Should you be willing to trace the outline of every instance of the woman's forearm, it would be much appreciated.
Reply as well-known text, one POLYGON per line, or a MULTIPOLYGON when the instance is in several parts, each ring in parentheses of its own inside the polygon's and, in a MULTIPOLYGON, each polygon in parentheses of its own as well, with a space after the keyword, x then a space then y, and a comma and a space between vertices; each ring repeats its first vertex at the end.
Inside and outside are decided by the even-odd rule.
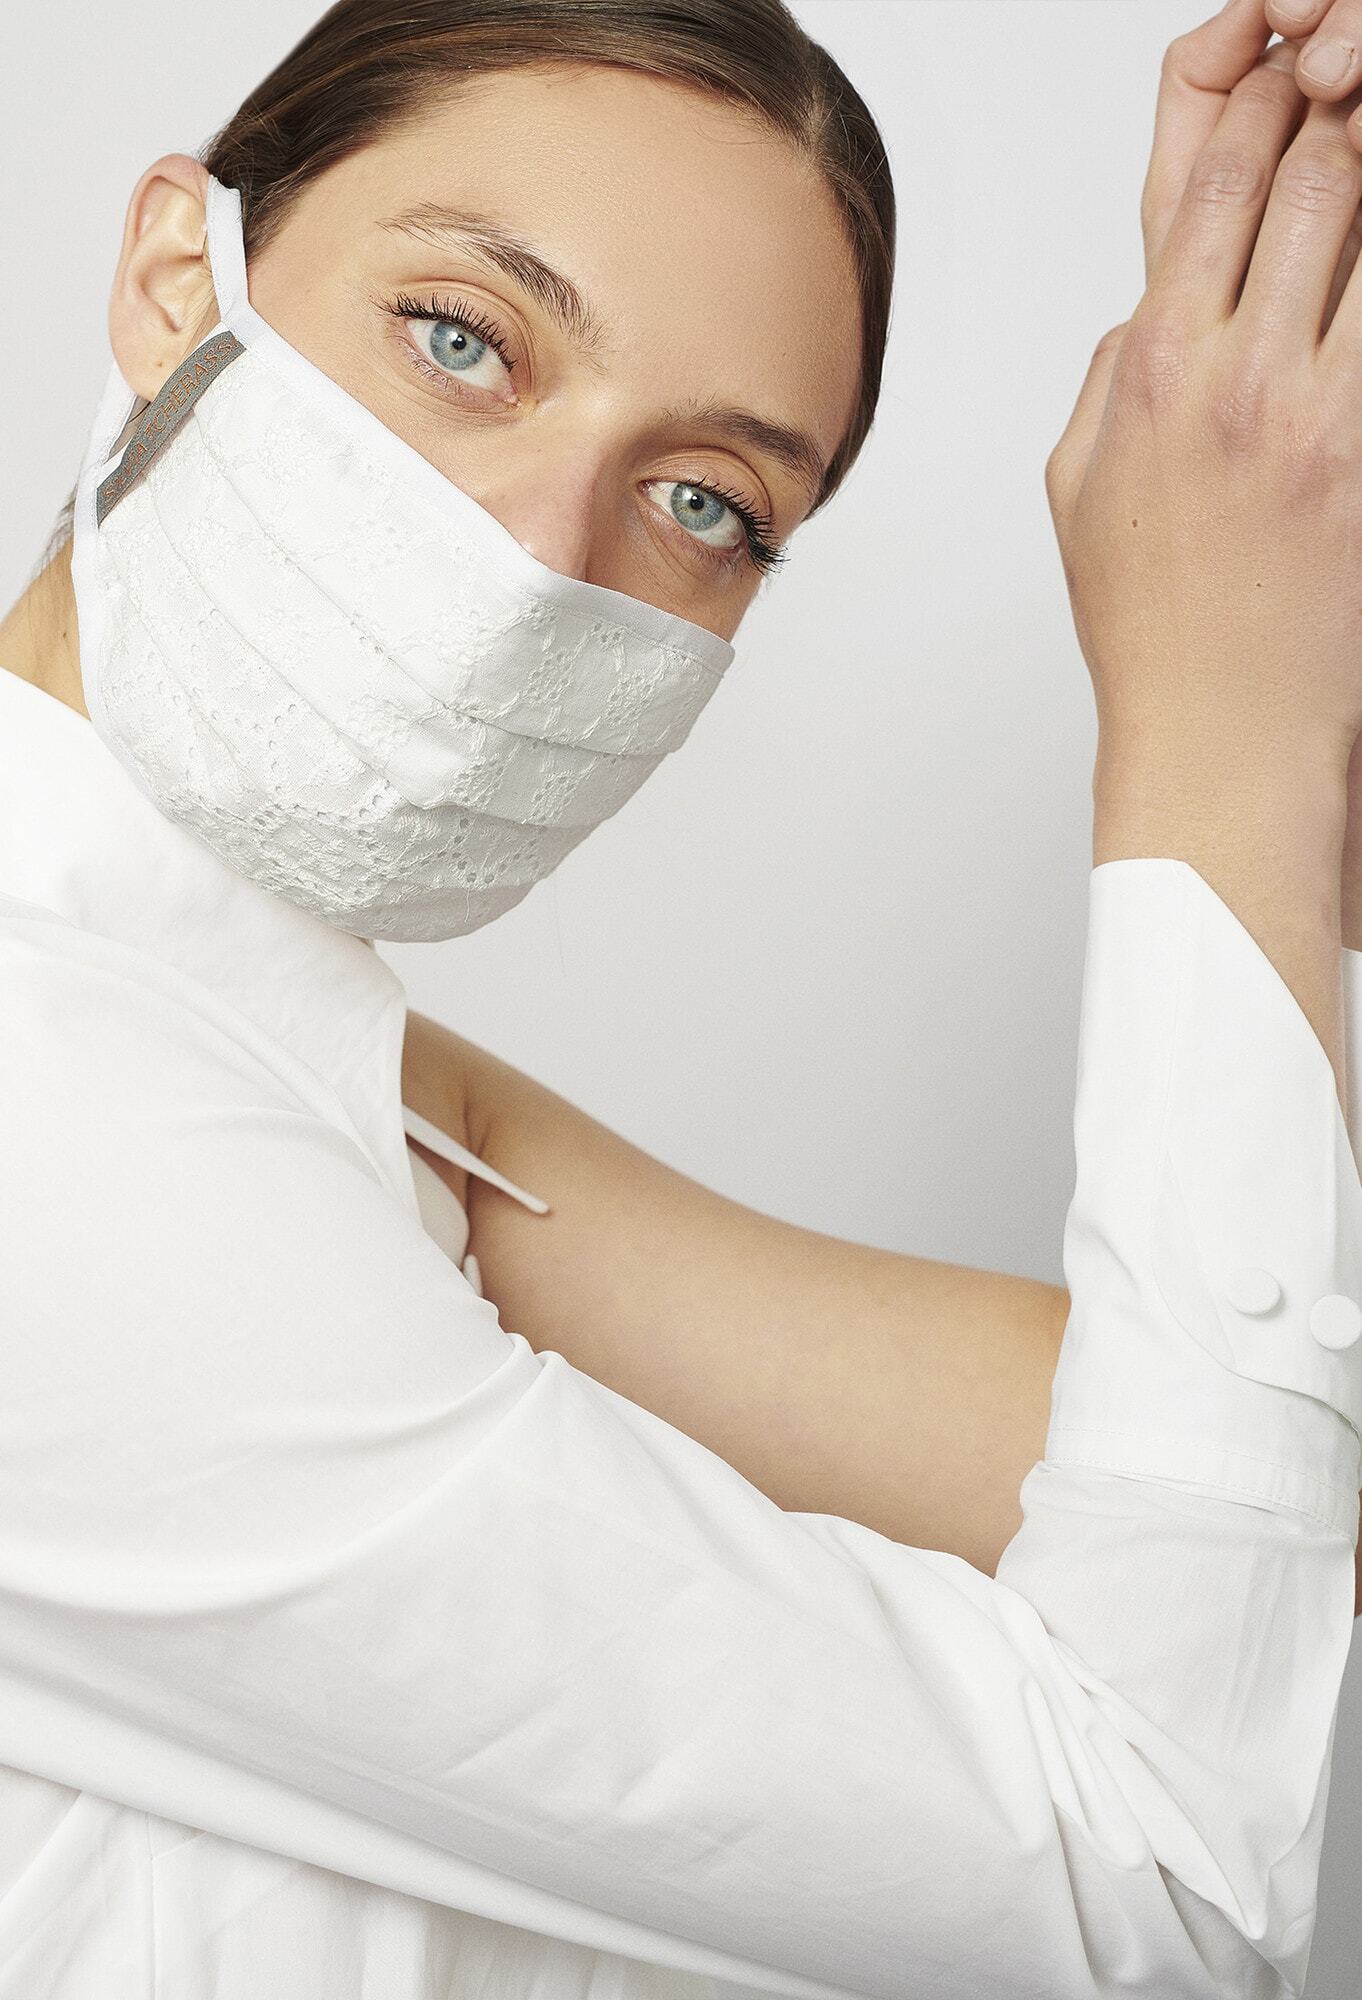
MULTIPOLYGON (((787 1508, 842 1514, 909 1544, 956 1553, 991 1575, 1021 1522, 1019 1486, 1045 1449, 1053 1376, 1069 1305, 1068 1289, 1038 1280, 884 1252, 762 1218, 681 1176, 532 1079, 420 1014, 409 1017, 406 1099, 511 1177, 554 1200, 554 1215, 537 1217, 475 1178, 465 1183, 484 1284, 507 1325, 697 1438, 787 1508), (751 1256, 752 1230, 765 1234, 766 1253, 751 1256)), ((1362 1551, 1357 1558, 1356 1610, 1362 1613, 1362 1551)), ((447 1180, 456 1170, 428 1155, 447 1180)))
POLYGON ((552 1204, 548 1216, 535 1215, 473 1176, 465 1195, 484 1288, 509 1327, 704 1443, 785 1508, 853 1518, 905 1543, 955 1552, 990 1573, 1021 1521, 1018 1488, 1042 1450, 1068 1295, 1045 1281, 884 1250, 798 1227, 724 1197, 650 1155, 541 1084, 424 1016, 409 1016, 404 1100, 461 1139, 490 1164, 552 1204))

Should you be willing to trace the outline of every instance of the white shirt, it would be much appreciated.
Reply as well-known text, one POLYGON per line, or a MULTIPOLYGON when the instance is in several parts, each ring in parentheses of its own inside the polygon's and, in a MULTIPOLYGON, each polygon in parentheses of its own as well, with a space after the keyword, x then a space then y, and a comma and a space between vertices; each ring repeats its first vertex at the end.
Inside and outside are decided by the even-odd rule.
MULTIPOLYGON (((151 807, 81 715, 0 670, 0 1366, 0 1825, 0 2000, 712 2000, 741 1993, 946 2000, 1299 1994, 1309 1953, 1338 1690, 1350 1642, 1362 1448, 1362 1188, 1326 1054, 1272 963, 1196 871, 1176 858, 1119 859, 1092 870, 1065 1274, 1072 1298, 1045 1445, 997 1576, 829 1515, 783 1511, 704 1445, 510 1330, 423 1227, 399 1097, 405 991, 376 951, 248 882, 151 807)), ((1361 1020, 1358 954, 1347 954, 1350 1020, 1361 1020)))

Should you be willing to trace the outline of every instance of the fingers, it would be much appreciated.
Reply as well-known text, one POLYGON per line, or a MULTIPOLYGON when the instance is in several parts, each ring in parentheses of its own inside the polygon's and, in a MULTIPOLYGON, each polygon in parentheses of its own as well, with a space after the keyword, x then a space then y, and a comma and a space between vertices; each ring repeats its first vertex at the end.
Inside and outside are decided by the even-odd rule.
MULTIPOLYGON (((1337 102, 1362 83, 1362 0, 1267 0, 1266 17, 1275 31, 1302 44, 1296 80, 1304 93, 1317 102, 1337 102)), ((1347 133, 1349 141, 1362 149, 1362 121, 1355 115, 1347 133)))
POLYGON ((1362 273, 1358 270, 1359 250, 1362 245, 1362 220, 1355 208, 1325 306, 1323 335, 1318 352, 1326 370, 1341 369, 1340 380, 1349 409, 1358 406, 1357 372, 1362 366, 1362 273))
POLYGON ((1278 167, 1235 316, 1250 333, 1256 352, 1315 353, 1339 265, 1362 201, 1362 155, 1350 143, 1345 129, 1350 106, 1313 102, 1278 167))
POLYGON ((1354 217, 1327 299, 1322 320, 1322 334, 1327 334, 1362 250, 1362 208, 1354 217))
POLYGON ((1170 42, 1164 58, 1156 110, 1151 156, 1141 200, 1141 222, 1145 247, 1146 283, 1152 275, 1193 164, 1226 108, 1230 91, 1258 61, 1272 32, 1264 15, 1263 0, 1233 0, 1200 26, 1170 42))
POLYGON ((1294 58, 1288 45, 1278 44, 1233 89, 1215 130, 1193 162, 1145 299, 1149 306, 1164 305, 1189 332, 1222 323, 1234 310, 1283 153, 1309 109, 1293 79, 1294 58))

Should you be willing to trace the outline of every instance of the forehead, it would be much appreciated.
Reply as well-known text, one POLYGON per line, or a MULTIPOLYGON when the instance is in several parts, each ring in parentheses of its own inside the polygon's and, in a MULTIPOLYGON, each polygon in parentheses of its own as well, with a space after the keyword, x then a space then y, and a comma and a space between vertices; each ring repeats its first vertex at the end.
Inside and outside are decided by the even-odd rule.
POLYGON ((612 379, 673 400, 698 394, 749 405, 812 430, 830 454, 851 418, 859 375, 860 310, 852 255, 834 199, 816 168, 759 118, 696 87, 608 65, 552 64, 480 76, 433 102, 321 176, 300 201, 320 237, 342 234, 350 261, 358 250, 371 267, 419 264, 435 277, 449 256, 381 227, 381 220, 422 202, 455 205, 510 225, 584 292, 603 328, 612 379))

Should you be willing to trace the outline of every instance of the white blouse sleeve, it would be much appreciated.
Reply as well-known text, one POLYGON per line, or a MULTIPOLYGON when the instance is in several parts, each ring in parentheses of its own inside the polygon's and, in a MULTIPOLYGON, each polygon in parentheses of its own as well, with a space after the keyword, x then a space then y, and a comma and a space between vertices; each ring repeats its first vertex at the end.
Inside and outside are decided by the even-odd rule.
POLYGON ((782 1510, 703 1445, 500 1324, 328 1114, 328 1099, 203 991, 140 954, 13 906, 0 914, 0 1116, 8 1182, 0 1212, 0 1760, 346 1873, 780 1994, 1009 2000, 1299 1994, 1309 1951, 1336 1704, 1352 1630, 1362 1358, 1350 1335, 1362 1286, 1362 1194, 1324 1051, 1273 965, 1195 870, 1179 860, 1127 859, 1093 869, 1076 1118, 1077 1180, 1063 1247, 1071 1300, 1045 1456, 1023 1483, 1024 1521, 993 1579, 954 1555, 908 1547, 844 1518, 782 1510))

